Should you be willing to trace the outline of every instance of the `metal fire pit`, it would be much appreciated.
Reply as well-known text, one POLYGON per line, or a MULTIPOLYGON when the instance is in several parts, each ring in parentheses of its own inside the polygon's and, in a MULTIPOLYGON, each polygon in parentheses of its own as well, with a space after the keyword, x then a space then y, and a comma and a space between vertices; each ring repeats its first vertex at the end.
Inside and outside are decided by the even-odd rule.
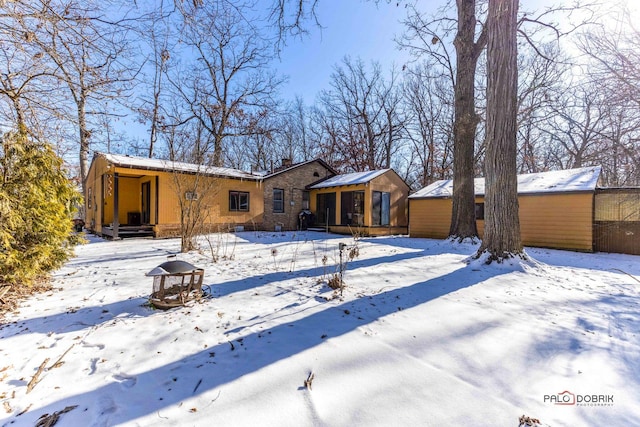
POLYGON ((151 270, 146 276, 153 277, 153 289, 150 299, 150 303, 155 307, 161 309, 167 309, 179 306, 183 306, 188 302, 194 299, 199 299, 202 295, 202 286, 204 270, 184 261, 175 260, 168 261, 151 270))

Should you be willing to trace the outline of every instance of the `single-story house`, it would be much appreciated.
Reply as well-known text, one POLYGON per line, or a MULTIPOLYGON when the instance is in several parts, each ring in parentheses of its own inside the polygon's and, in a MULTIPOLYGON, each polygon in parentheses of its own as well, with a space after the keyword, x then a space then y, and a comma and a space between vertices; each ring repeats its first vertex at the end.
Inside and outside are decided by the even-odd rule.
POLYGON ((180 215, 186 212, 179 207, 188 201, 200 203, 204 230, 217 231, 222 227, 240 227, 261 228, 264 208, 263 176, 229 168, 207 167, 193 164, 115 154, 95 153, 85 183, 85 227, 98 234, 115 238, 140 235, 149 235, 160 237, 180 235, 180 215))
POLYGON ((406 234, 408 225, 407 199, 409 191, 409 187, 399 175, 392 169, 385 169, 371 171, 337 175, 309 186, 310 196, 310 211, 314 213, 315 225, 336 233, 347 234, 357 233, 368 235, 406 234))
POLYGON ((284 158, 281 166, 265 176, 263 181, 264 195, 264 215, 262 223, 265 230, 295 230, 310 224, 302 224, 301 218, 306 218, 305 213, 310 213, 310 191, 306 186, 333 176, 338 173, 321 159, 317 159, 295 164, 284 158))
POLYGON ((210 167, 194 164, 116 154, 95 153, 85 183, 85 227, 96 234, 114 238, 137 236, 169 237, 179 235, 181 215, 198 210, 201 214, 200 225, 202 233, 233 229, 292 230, 318 225, 337 233, 357 232, 369 235, 407 233, 407 199, 409 186, 391 169, 352 174, 340 175, 324 161, 317 159, 296 164, 286 161, 278 168, 268 173, 247 172, 230 168, 210 167), (189 211, 184 207, 195 204, 201 208, 189 211))
MULTIPOLYGON (((519 213, 522 240, 524 245, 584 251, 594 251, 594 197, 601 167, 596 166, 575 169, 518 175, 518 191, 519 213)), ((434 183, 409 196, 409 236, 414 237, 423 237, 443 239, 448 237, 451 223, 453 180, 442 180, 434 183)), ((479 235, 482 236, 484 229, 484 178, 474 179, 476 202, 476 218, 479 235)))

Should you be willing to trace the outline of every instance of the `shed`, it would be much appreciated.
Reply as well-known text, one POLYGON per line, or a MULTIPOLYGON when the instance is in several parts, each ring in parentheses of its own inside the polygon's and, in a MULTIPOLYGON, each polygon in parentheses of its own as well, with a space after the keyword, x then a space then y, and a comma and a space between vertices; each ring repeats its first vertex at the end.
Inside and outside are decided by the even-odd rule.
MULTIPOLYGON (((590 252, 594 250, 593 224, 594 206, 594 196, 601 168, 596 166, 582 168, 518 175, 518 191, 519 213, 522 240, 524 245, 530 246, 556 248, 590 252)), ((453 180, 440 180, 409 196, 409 233, 411 237, 423 237, 443 239, 448 237, 451 223, 453 180)), ((478 231, 481 237, 484 229, 484 178, 476 178, 474 182, 476 201, 476 216, 478 231)))
POLYGON ((310 210, 314 213, 315 225, 336 233, 347 234, 357 233, 367 235, 407 234, 408 221, 407 202, 409 187, 399 175, 392 169, 378 170, 337 175, 309 186, 310 194, 310 210))

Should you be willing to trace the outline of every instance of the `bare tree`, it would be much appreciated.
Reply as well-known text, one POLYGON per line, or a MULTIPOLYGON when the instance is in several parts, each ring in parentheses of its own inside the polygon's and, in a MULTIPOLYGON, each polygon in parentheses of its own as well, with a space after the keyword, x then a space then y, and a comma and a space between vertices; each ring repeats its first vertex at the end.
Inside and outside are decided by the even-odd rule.
POLYGON ((90 116, 98 114, 109 114, 102 107, 106 101, 116 99, 125 89, 125 85, 132 80, 136 70, 126 59, 127 51, 129 47, 128 33, 129 29, 120 22, 107 19, 105 12, 109 5, 103 3, 68 1, 56 3, 43 0, 38 0, 37 4, 29 7, 38 8, 39 13, 20 20, 22 30, 30 34, 34 42, 56 67, 56 77, 67 89, 75 108, 74 121, 78 134, 80 171, 83 182, 88 170, 88 162, 92 133, 90 116))
POLYGON ((578 39, 578 47, 589 60, 585 68, 588 81, 589 101, 597 103, 601 126, 598 130, 600 139, 595 146, 597 162, 603 166, 603 182, 607 185, 640 185, 640 134, 638 125, 640 121, 640 68, 639 64, 640 32, 634 22, 628 9, 623 8, 609 14, 602 27, 597 27, 588 32, 582 33, 578 39))
POLYGON ((403 109, 403 91, 401 85, 396 82, 397 75, 393 70, 390 79, 385 83, 386 87, 385 96, 381 101, 384 115, 384 127, 385 133, 382 148, 381 164, 383 168, 389 168, 393 167, 392 160, 402 149, 406 134, 406 115, 403 109))
POLYGON ((417 181, 418 187, 423 187, 437 180, 451 178, 453 173, 453 121, 454 117, 452 105, 453 101, 452 87, 443 75, 433 72, 430 62, 424 62, 418 66, 409 68, 404 87, 405 108, 408 116, 407 127, 407 135, 412 149, 408 150, 413 157, 408 166, 409 169, 415 169, 413 181, 417 181))
MULTIPOLYGON (((24 31, 21 22, 35 20, 37 16, 36 10, 23 2, 17 1, 0 4, 0 68, 0 113, 5 129, 17 127, 20 133, 40 141, 55 142, 60 133, 55 130, 60 128, 60 112, 65 110, 65 103, 56 84, 55 71, 37 44, 33 33, 24 31)), ((65 147, 58 146, 59 151, 65 147)))
POLYGON ((385 80, 379 63, 373 62, 369 71, 362 60, 345 57, 340 65, 336 66, 331 78, 331 90, 324 90, 320 96, 320 102, 327 116, 331 117, 333 123, 337 125, 335 139, 340 141, 333 147, 340 155, 343 170, 358 171, 390 167, 391 156, 397 148, 398 135, 403 126, 403 120, 399 114, 399 100, 395 85, 395 75, 393 71, 389 80, 385 80))
POLYGON ((517 83, 518 79, 517 54, 517 22, 518 0, 489 0, 487 40, 487 117, 486 130, 487 152, 485 163, 486 176, 485 181, 485 226, 482 244, 476 256, 481 256, 484 252, 488 254, 487 262, 495 261, 499 262, 517 255, 522 257, 523 249, 520 233, 518 210, 516 161, 517 142, 517 83))
POLYGON ((633 99, 640 107, 640 33, 635 23, 631 21, 631 14, 628 9, 624 9, 610 19, 607 26, 592 27, 589 31, 581 34, 577 44, 582 53, 591 59, 589 74, 602 85, 606 85, 612 92, 616 99, 633 99))
POLYGON ((598 144, 604 124, 604 115, 600 112, 603 107, 596 93, 592 91, 593 86, 584 84, 575 86, 567 90, 561 99, 561 103, 554 108, 553 115, 543 130, 548 136, 552 144, 561 148, 556 157, 556 165, 562 168, 577 168, 592 164, 598 150, 598 144))
POLYGON ((344 142, 342 138, 338 121, 325 110, 316 106, 311 109, 310 118, 310 138, 318 148, 319 156, 338 171, 347 171, 341 153, 341 147, 344 142))
POLYGON ((172 126, 164 128, 163 136, 168 148, 170 162, 186 162, 198 164, 197 169, 187 174, 175 169, 172 175, 172 187, 178 203, 180 222, 181 252, 187 252, 197 249, 197 235, 209 230, 204 229, 204 224, 216 222, 211 209, 216 205, 214 201, 219 192, 219 181, 208 167, 202 164, 198 158, 194 158, 192 148, 194 143, 203 146, 210 145, 202 140, 210 137, 206 129, 202 127, 200 123, 194 121, 185 126, 179 127, 172 126))
POLYGON ((289 103, 281 118, 280 116, 281 123, 278 127, 279 131, 275 133, 275 138, 280 141, 279 145, 289 154, 284 155, 292 160, 308 161, 315 157, 317 153, 317 148, 310 137, 310 113, 302 98, 296 97, 293 102, 289 103))
POLYGON ((527 44, 520 49, 518 65, 519 69, 518 108, 518 154, 517 167, 519 173, 532 173, 548 170, 554 166, 549 151, 549 147, 543 142, 547 139, 545 133, 553 119, 554 111, 558 107, 559 94, 565 90, 566 81, 570 80, 567 75, 567 62, 560 59, 563 55, 555 43, 549 43, 541 46, 538 50, 543 52, 542 56, 527 44))
POLYGON ((411 48, 416 53, 427 54, 445 70, 454 90, 454 115, 453 138, 454 142, 453 169, 453 195, 452 218, 450 232, 451 237, 460 240, 467 238, 474 239, 478 237, 475 214, 474 171, 474 151, 477 129, 480 119, 476 111, 476 70, 479 58, 486 44, 486 28, 481 22, 477 15, 479 11, 475 0, 456 0, 457 18, 446 16, 430 20, 426 21, 421 12, 414 8, 405 23, 408 31, 400 45, 411 48), (449 39, 454 32, 455 63, 443 41, 449 39))
POLYGON ((476 131, 479 120, 475 105, 475 80, 477 63, 487 40, 486 26, 478 26, 475 0, 457 0, 458 9, 457 32, 454 42, 456 49, 455 114, 453 133, 454 137, 454 161, 452 221, 449 234, 460 241, 467 238, 475 239, 478 235, 476 225, 475 206, 474 171, 474 152, 476 131))
POLYGON ((276 29, 278 36, 275 45, 277 49, 281 48, 286 42, 287 37, 293 36, 298 37, 307 34, 307 25, 309 21, 313 21, 318 27, 317 8, 319 0, 272 0, 270 11, 269 19, 276 29))
POLYGON ((224 159, 224 143, 227 138, 252 135, 270 131, 260 127, 261 117, 276 110, 277 105, 275 96, 284 79, 268 69, 272 57, 270 43, 258 29, 257 23, 248 21, 249 12, 242 9, 241 5, 236 6, 226 2, 214 2, 195 7, 186 6, 183 10, 184 31, 183 42, 195 55, 196 60, 179 69, 175 68, 171 76, 173 89, 186 105, 189 114, 185 120, 197 120, 211 136, 213 150, 208 161, 214 166, 222 166, 224 159))
POLYGON ((166 91, 166 84, 167 64, 171 56, 170 52, 175 44, 173 40, 177 34, 174 23, 171 19, 176 17, 175 9, 169 7, 164 0, 160 0, 150 12, 144 15, 146 19, 142 19, 138 29, 141 39, 145 41, 150 51, 150 57, 145 68, 140 74, 143 91, 149 92, 151 96, 141 98, 141 104, 136 109, 142 121, 149 123, 149 137, 147 151, 148 157, 153 157, 157 144, 161 127, 163 123, 163 96, 166 91))

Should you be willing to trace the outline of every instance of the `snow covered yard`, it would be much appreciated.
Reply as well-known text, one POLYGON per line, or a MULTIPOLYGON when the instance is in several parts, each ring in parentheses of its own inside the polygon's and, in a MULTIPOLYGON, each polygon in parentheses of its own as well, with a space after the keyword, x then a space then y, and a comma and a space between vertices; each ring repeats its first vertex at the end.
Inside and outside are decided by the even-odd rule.
POLYGON ((3 404, 0 426, 36 425, 40 416, 68 409, 57 421, 60 426, 164 425, 363 426, 421 425, 430 426, 516 426, 522 414, 538 419, 543 426, 640 426, 640 257, 614 254, 588 254, 530 248, 526 251, 536 261, 488 266, 466 260, 476 246, 435 240, 401 237, 367 238, 358 241, 359 256, 350 261, 344 274, 345 288, 341 298, 326 284, 338 264, 340 242, 353 246, 353 238, 312 232, 288 233, 245 232, 210 237, 220 259, 215 264, 206 239, 201 253, 178 254, 178 258, 205 268, 205 288, 213 297, 168 311, 155 310, 146 303, 153 281, 143 275, 179 251, 179 240, 133 239, 113 242, 92 238, 90 243, 77 248, 77 256, 54 275, 54 292, 33 296, 0 325, 0 398, 3 404))

